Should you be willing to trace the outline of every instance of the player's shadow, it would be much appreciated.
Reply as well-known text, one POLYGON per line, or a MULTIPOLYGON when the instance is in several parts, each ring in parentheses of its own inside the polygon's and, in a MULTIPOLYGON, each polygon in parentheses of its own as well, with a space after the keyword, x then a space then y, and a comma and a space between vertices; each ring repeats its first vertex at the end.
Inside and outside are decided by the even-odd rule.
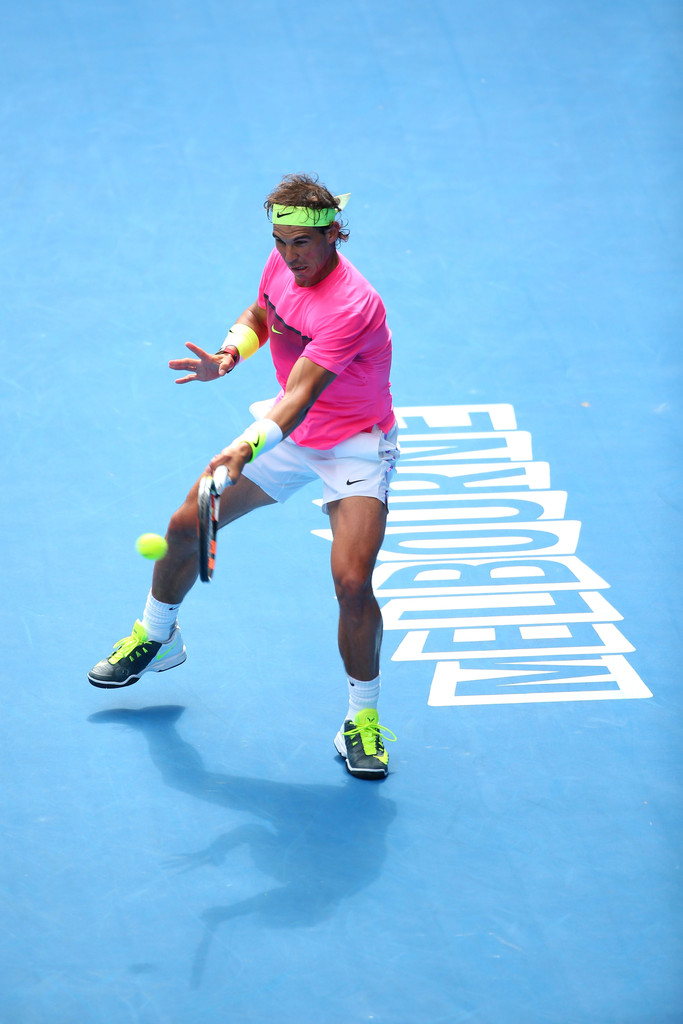
POLYGON ((148 743, 152 760, 168 786, 214 804, 256 816, 262 823, 240 823, 219 836, 205 848, 180 855, 169 865, 185 871, 207 865, 220 866, 235 848, 246 845, 257 868, 278 883, 246 899, 211 907, 202 914, 206 926, 193 962, 192 987, 200 985, 214 934, 220 926, 240 916, 252 915, 269 927, 308 927, 328 917, 340 901, 367 887, 380 873, 386 855, 386 832, 396 813, 395 804, 381 794, 381 782, 362 782, 340 774, 340 785, 290 784, 207 771, 198 752, 177 733, 176 723, 185 708, 178 706, 158 706, 138 710, 121 709, 98 712, 89 717, 89 722, 122 724, 141 730, 148 743))

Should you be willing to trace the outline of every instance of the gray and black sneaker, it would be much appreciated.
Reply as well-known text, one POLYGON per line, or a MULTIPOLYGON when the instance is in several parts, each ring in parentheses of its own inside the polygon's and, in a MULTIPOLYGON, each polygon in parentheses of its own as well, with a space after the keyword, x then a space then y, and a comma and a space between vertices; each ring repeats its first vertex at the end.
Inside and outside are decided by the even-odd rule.
POLYGON ((384 745, 383 738, 395 743, 397 737, 389 730, 379 724, 378 713, 376 709, 364 709, 355 714, 354 721, 346 720, 342 729, 338 733, 334 740, 336 750, 345 761, 348 772, 356 777, 366 779, 379 779, 387 776, 389 757, 384 745))
POLYGON ((112 653, 108 658, 99 662, 88 674, 88 679, 92 685, 102 688, 115 688, 127 686, 136 682, 143 673, 150 671, 158 672, 167 670, 183 663, 187 656, 179 628, 176 623, 169 639, 163 643, 149 639, 142 623, 138 620, 135 624, 131 635, 122 639, 116 644, 112 653))

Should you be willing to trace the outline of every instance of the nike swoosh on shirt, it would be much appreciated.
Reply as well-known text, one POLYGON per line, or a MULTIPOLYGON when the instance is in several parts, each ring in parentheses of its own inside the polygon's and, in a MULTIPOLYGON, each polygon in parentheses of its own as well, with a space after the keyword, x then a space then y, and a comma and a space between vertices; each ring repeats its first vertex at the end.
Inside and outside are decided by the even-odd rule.
POLYGON ((351 486, 356 483, 361 482, 362 482, 367 478, 360 478, 356 480, 351 480, 347 479, 346 484, 347 486, 351 486))
POLYGON ((283 334, 283 332, 274 327, 271 328, 271 329, 273 333, 282 334, 283 334))

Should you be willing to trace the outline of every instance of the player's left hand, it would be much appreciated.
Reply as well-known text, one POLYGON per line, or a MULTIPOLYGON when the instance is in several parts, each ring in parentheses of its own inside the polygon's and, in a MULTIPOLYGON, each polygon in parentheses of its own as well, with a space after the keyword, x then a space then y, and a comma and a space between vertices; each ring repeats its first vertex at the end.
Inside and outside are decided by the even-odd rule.
POLYGON ((228 352, 223 353, 211 354, 191 342, 186 342, 186 346, 197 358, 184 358, 169 361, 169 367, 175 370, 186 371, 186 375, 175 380, 179 384, 195 381, 209 381, 214 380, 230 372, 236 364, 235 358, 228 352))

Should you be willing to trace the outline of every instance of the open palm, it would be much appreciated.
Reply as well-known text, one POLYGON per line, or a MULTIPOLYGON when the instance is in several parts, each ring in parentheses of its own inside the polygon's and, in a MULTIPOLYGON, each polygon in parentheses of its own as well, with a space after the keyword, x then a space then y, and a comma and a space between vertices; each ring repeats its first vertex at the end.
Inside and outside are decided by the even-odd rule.
POLYGON ((186 375, 175 380, 180 384, 195 381, 211 381, 223 376, 234 368, 235 361, 232 355, 228 353, 211 354, 191 342, 186 342, 186 346, 197 358, 191 358, 187 357, 169 361, 169 368, 180 371, 186 371, 186 375))

